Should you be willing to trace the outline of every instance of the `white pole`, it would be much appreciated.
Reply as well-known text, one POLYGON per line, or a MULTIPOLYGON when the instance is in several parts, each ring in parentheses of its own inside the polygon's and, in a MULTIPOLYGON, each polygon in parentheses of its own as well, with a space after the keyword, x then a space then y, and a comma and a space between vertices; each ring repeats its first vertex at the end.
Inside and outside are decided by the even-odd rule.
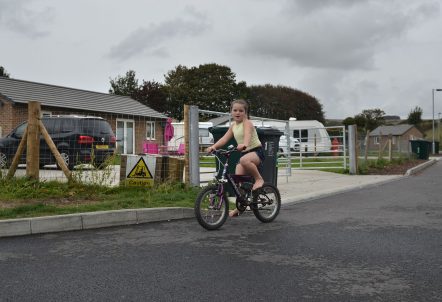
POLYGON ((434 93, 435 89, 432 89, 432 154, 436 153, 435 152, 435 128, 434 111, 434 93))

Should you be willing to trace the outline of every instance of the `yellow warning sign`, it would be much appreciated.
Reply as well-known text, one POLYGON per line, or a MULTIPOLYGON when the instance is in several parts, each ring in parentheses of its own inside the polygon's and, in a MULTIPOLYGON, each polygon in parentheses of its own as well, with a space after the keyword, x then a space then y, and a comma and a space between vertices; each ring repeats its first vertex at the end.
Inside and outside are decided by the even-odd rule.
POLYGON ((150 184, 153 182, 153 178, 151 173, 143 158, 144 157, 141 157, 127 176, 127 184, 132 185, 141 185, 150 184))

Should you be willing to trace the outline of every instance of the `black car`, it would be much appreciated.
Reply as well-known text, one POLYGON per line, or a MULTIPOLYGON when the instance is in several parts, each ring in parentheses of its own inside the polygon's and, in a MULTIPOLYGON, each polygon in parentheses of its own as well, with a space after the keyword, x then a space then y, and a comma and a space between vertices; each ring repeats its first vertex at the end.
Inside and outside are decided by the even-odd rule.
MULTIPOLYGON (((115 151, 116 138, 109 123, 102 118, 98 117, 72 116, 54 116, 50 117, 44 117, 41 119, 45 127, 66 164, 71 171, 76 164, 91 163, 97 166, 101 166, 109 156, 113 155, 115 151)), ((4 138, 0 138, 0 168, 4 168, 9 167, 16 152, 27 125, 27 121, 18 126, 4 138)), ((40 167, 52 164, 57 164, 55 158, 50 150, 48 145, 42 136, 40 136, 40 167)), ((22 155, 20 163, 26 163, 26 151, 22 155)))

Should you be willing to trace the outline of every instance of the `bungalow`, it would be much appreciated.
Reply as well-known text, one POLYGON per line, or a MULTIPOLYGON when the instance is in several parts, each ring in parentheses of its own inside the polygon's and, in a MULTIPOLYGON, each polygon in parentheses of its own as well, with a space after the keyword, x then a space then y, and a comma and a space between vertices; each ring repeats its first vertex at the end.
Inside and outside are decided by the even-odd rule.
POLYGON ((122 154, 137 154, 143 152, 143 145, 146 141, 160 145, 164 145, 164 127, 168 117, 152 109, 129 97, 89 91, 40 83, 0 77, 0 137, 5 136, 20 123, 27 120, 28 112, 27 101, 40 101, 43 115, 79 115, 100 116, 108 121, 117 137, 117 151, 122 154))
POLYGON ((389 126, 380 126, 373 130, 369 135, 369 140, 368 145, 369 149, 374 149, 379 148, 379 145, 387 142, 391 134, 392 144, 392 149, 396 151, 403 152, 407 152, 409 149, 409 140, 422 139, 424 134, 417 128, 413 125, 405 124, 389 126))

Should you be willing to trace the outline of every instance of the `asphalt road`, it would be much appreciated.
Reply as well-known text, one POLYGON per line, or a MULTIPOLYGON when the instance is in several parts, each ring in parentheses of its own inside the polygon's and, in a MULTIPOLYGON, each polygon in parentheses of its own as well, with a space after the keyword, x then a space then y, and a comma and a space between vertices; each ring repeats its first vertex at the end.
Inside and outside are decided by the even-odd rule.
POLYGON ((442 301, 442 163, 437 163, 418 175, 381 185, 298 204, 284 205, 278 219, 270 224, 261 224, 251 214, 228 220, 220 231, 204 231, 194 219, 116 228, 0 239, 0 301, 442 301))

